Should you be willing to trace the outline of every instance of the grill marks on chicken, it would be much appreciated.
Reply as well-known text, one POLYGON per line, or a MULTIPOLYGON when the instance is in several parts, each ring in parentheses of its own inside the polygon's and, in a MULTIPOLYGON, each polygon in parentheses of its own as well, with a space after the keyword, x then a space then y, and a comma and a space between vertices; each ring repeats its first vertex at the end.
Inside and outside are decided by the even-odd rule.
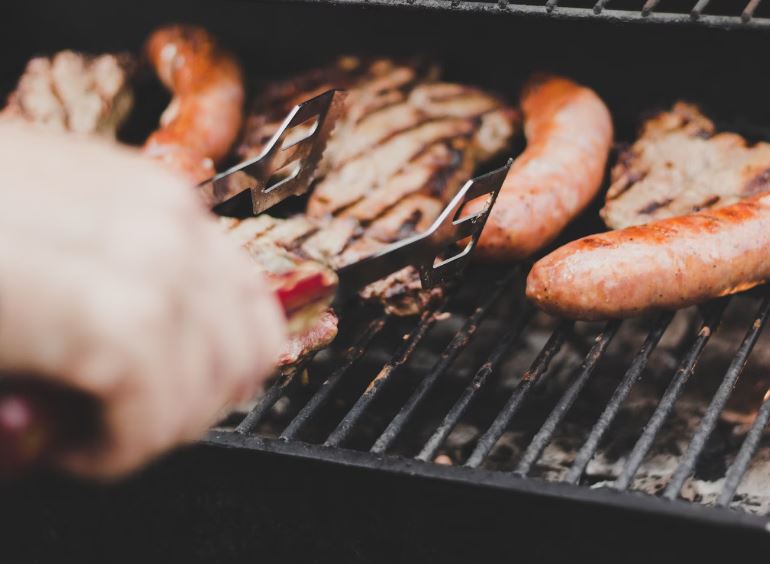
POLYGON ((657 115, 644 124, 640 137, 629 150, 622 154, 612 173, 612 183, 601 215, 608 227, 621 228, 728 205, 770 189, 770 143, 758 143, 750 147, 742 136, 729 132, 717 133, 714 124, 694 106, 679 102, 669 111, 657 115))
MULTIPOLYGON (((425 230, 480 163, 508 149, 518 122, 518 114, 495 97, 477 88, 436 81, 437 69, 413 63, 343 58, 332 66, 268 86, 247 121, 239 156, 249 158, 259 154, 292 106, 331 88, 345 88, 348 92, 345 108, 337 123, 318 170, 318 177, 307 207, 306 216, 317 224, 317 232, 300 245, 290 247, 301 255, 323 261, 337 268, 382 248, 387 244, 425 230)), ((380 300, 394 313, 403 315, 416 313, 433 294, 420 295, 419 277, 414 269, 409 268, 371 286, 362 293, 365 298, 380 300)), ((312 123, 291 132, 299 138, 307 135, 312 123)))
POLYGON ((54 131, 105 135, 113 138, 133 106, 133 95, 130 83, 135 64, 131 56, 125 54, 92 56, 67 50, 48 57, 35 57, 29 61, 15 91, 10 95, 7 106, 0 114, 4 117, 19 118, 54 131))

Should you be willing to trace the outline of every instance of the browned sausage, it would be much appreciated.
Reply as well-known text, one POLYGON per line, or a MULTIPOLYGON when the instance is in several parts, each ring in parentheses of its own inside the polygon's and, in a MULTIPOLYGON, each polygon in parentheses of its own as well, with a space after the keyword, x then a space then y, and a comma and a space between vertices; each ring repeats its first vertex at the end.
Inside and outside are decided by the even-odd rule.
POLYGON ((226 156, 240 129, 243 115, 244 91, 242 72, 236 59, 218 46, 214 38, 204 29, 193 26, 174 25, 157 30, 148 38, 145 52, 163 84, 173 93, 173 99, 161 118, 160 127, 146 141, 144 149, 146 154, 167 163, 196 182, 204 180, 214 174, 214 164, 226 156))
POLYGON ((529 81, 522 94, 522 107, 525 121, 526 149, 513 163, 483 232, 476 252, 483 257, 496 260, 506 260, 524 258, 553 240, 560 232, 595 196, 601 185, 612 140, 613 130, 609 111, 595 92, 566 79, 553 76, 537 76, 529 81))
POLYGON ((630 317, 652 309, 676 309, 750 288, 770 279, 770 194, 764 194, 723 208, 668 219, 591 236, 570 243, 558 249, 535 264, 527 280, 526 295, 544 310, 571 318, 589 320, 630 317))

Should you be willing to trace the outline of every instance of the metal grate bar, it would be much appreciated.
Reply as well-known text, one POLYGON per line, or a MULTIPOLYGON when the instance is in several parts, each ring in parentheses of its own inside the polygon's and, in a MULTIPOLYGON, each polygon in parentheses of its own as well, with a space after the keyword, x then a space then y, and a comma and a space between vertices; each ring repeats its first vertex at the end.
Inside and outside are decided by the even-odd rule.
POLYGON ((733 463, 728 470, 723 488, 717 501, 717 506, 727 506, 732 500, 741 482, 758 447, 770 417, 770 389, 768 389, 765 398, 745 439, 733 463))
POLYGON ((409 359, 419 343, 437 320, 439 315, 447 304, 449 295, 445 295, 423 313, 417 326, 406 336, 402 345, 371 382, 369 386, 358 399, 342 420, 326 440, 325 446, 339 446, 348 438, 358 420, 380 391, 384 389, 392 374, 409 359))
POLYGON ((532 387, 537 383, 548 368, 552 359, 561 349, 574 324, 570 321, 563 321, 552 334, 521 379, 505 405, 488 429, 477 442, 476 446, 464 466, 474 468, 480 465, 507 428, 532 387))
POLYGON ((609 2, 611 0, 597 0, 593 7, 593 10, 595 14, 600 14, 609 2))
POLYGON ((750 0, 744 9, 741 15, 742 22, 746 22, 750 21, 759 5, 762 0, 750 0))
POLYGON ((643 372, 650 356, 673 318, 673 313, 667 312, 660 315, 632 362, 629 368, 615 390, 610 400, 577 455, 565 478, 568 483, 577 484, 582 476, 588 463, 595 453, 600 441, 613 421, 626 397, 643 372))
POLYGON ((710 0, 698 0, 696 4, 691 11, 691 18, 695 19, 699 18, 710 2, 710 0))
POLYGON ((705 4, 693 9, 672 7, 667 2, 661 5, 668 7, 668 11, 657 10, 659 2, 652 0, 647 0, 641 10, 637 8, 613 7, 615 3, 601 2, 610 5, 597 11, 596 4, 599 0, 585 1, 587 5, 577 7, 560 5, 556 0, 535 3, 531 0, 524 2, 512 0, 290 0, 301 3, 376 6, 391 8, 406 7, 414 9, 447 10, 458 12, 472 12, 561 19, 576 19, 615 22, 630 22, 667 25, 697 25, 724 29, 728 28, 741 29, 751 28, 764 29, 770 27, 770 17, 744 17, 740 0, 734 0, 735 12, 728 15, 705 13, 705 4))
POLYGON ((581 365, 579 375, 567 389, 532 440, 516 468, 515 473, 524 476, 530 471, 532 465, 539 457, 543 450, 551 439, 557 427, 567 413, 592 373, 598 361, 615 335, 621 322, 616 319, 607 323, 602 331, 596 338, 594 344, 581 365))
POLYGON ((518 315, 511 328, 498 343, 486 362, 480 367, 460 397, 447 414, 442 422, 415 458, 422 461, 432 460, 436 452, 467 409, 470 403, 484 385, 489 375, 493 373, 510 348, 519 338, 532 314, 532 308, 527 304, 518 315))
POLYGON ((418 406, 433 387, 440 377, 449 369, 456 358, 467 346, 479 327, 480 323, 505 290, 509 290, 511 283, 520 276, 517 268, 496 285, 488 299, 472 313, 463 326, 443 351, 430 373, 423 379, 407 401, 373 445, 370 452, 377 453, 384 453, 400 433, 418 406))
POLYGON ((275 382, 260 399, 257 404, 246 416, 235 429, 235 433, 245 434, 253 432, 264 417, 281 397, 294 380, 294 375, 301 372, 312 358, 303 362, 297 369, 290 374, 284 375, 280 375, 275 382))
POLYGON ((331 375, 325 380, 321 386, 280 435, 280 439, 289 440, 293 439, 310 418, 324 405, 342 380, 344 376, 360 357, 364 355, 371 341, 383 330, 390 315, 386 313, 370 322, 359 338, 345 352, 341 363, 331 375))
POLYGON ((770 297, 765 297, 751 326, 744 338, 707 410, 684 455, 665 490, 663 496, 669 499, 675 499, 678 495, 686 480, 692 473, 699 456, 702 451, 716 424, 717 420, 746 364, 747 360, 763 329, 770 311, 770 297))
POLYGON ((644 17, 649 16, 657 6, 660 0, 647 0, 643 6, 641 12, 644 17))
POLYGON ((683 388, 693 371, 696 363, 711 336, 717 329, 729 298, 720 300, 709 306, 709 309, 694 341, 681 363, 644 430, 634 447, 622 472, 615 482, 614 487, 620 490, 626 490, 630 484, 665 420, 671 411, 683 388))

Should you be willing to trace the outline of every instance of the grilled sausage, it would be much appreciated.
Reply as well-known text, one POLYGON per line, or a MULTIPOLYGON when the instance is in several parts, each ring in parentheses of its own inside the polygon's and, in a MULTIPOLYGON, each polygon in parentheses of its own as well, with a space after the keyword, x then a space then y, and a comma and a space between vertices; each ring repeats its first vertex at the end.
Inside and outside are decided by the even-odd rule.
POLYGON ((163 84, 173 93, 173 99, 161 117, 160 128, 151 134, 144 146, 145 153, 168 164, 196 183, 214 175, 214 164, 226 156, 240 129, 243 115, 244 89, 241 67, 233 56, 219 47, 213 37, 200 27, 175 25, 159 29, 152 34, 146 43, 146 53, 163 84))
POLYGON ((750 288, 770 279, 770 194, 763 194, 720 209, 705 211, 586 237, 563 246, 536 263, 529 274, 526 291, 528 297, 545 311, 576 319, 590 320, 630 317, 652 309, 676 309, 750 288))
MULTIPOLYGON (((478 256, 495 260, 523 259, 553 240, 560 232, 593 198, 600 188, 612 140, 613 130, 609 111, 595 92, 566 79, 553 76, 537 76, 529 81, 522 94, 522 107, 525 121, 526 149, 513 163, 479 241, 478 256)), ((472 202, 469 213, 477 210, 472 202)))

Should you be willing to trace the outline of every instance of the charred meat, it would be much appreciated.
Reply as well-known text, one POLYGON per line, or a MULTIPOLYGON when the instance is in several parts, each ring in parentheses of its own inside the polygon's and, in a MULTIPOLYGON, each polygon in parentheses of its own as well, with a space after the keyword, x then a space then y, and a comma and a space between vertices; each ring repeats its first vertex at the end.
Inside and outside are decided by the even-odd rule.
MULTIPOLYGON (((286 81, 269 85, 256 102, 247 122, 239 154, 243 158, 255 157, 278 129, 288 110, 295 104, 332 88, 348 89, 346 106, 327 146, 306 211, 306 221, 315 222, 318 232, 300 246, 300 254, 320 259, 336 268, 427 228, 478 165, 508 148, 518 125, 518 114, 496 97, 474 87, 436 81, 437 70, 433 67, 407 62, 345 58, 324 69, 318 69, 286 81), (320 250, 311 247, 323 240, 327 248, 320 250)), ((417 271, 408 269, 365 289, 362 295, 367 299, 382 301, 392 312, 403 315, 416 313, 435 293, 420 294, 417 271)), ((298 140, 309 133, 312 123, 294 133, 298 140)))
POLYGON ((744 138, 734 133, 716 133, 715 125, 694 106, 679 102, 669 111, 661 113, 645 123, 639 138, 628 151, 624 152, 612 172, 612 182, 601 215, 610 228, 622 228, 661 219, 693 213, 705 209, 725 206, 770 189, 770 143, 758 143, 750 147, 744 138))

